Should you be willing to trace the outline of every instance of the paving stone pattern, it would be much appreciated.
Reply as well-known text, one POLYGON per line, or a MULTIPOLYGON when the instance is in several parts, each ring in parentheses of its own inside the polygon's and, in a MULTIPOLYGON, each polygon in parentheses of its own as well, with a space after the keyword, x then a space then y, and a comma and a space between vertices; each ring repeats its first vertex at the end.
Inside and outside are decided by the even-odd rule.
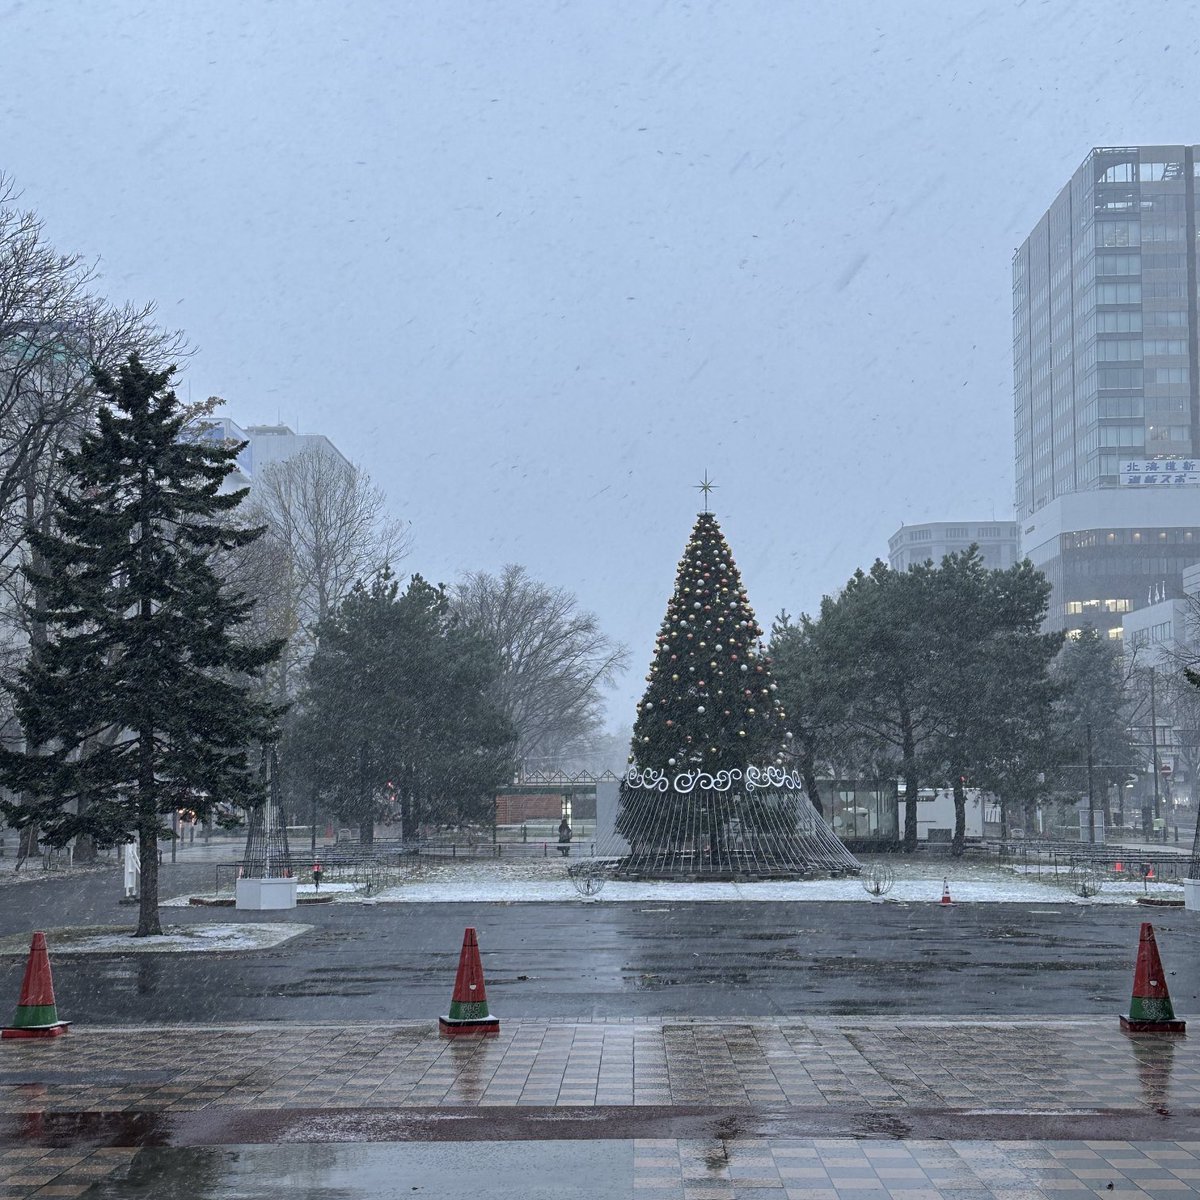
POLYGON ((30 1196, 47 1197, 75 1197, 84 1195, 92 1183, 109 1176, 130 1163, 137 1154, 137 1149, 105 1147, 79 1154, 61 1150, 28 1145, 8 1148, 0 1146, 0 1200, 14 1200, 30 1196))
POLYGON ((1130 1200, 1165 1200, 1200 1196, 1200 1142, 1166 1142, 1135 1145, 1125 1142, 953 1142, 931 1141, 886 1142, 779 1138, 724 1141, 642 1140, 634 1144, 634 1183, 636 1200, 731 1200, 777 1196, 807 1200, 1078 1200, 1096 1194, 1130 1200))
MULTIPOLYGON (((73 1152, 37 1145, 40 1114, 230 1110, 474 1107, 703 1106, 759 1109, 872 1107, 887 1112, 946 1108, 1018 1113, 1200 1109, 1200 1051, 1190 1039, 1126 1036, 1111 1020, 992 1021, 840 1018, 804 1020, 504 1021, 495 1040, 444 1041, 429 1021, 380 1026, 79 1028, 56 1042, 6 1042, 0 1049, 0 1113, 16 1114, 32 1135, 16 1147, 0 1148, 0 1200, 39 1196, 83 1196, 92 1182, 129 1168, 137 1150, 86 1145, 73 1152)), ((819 1200, 1054 1200, 1085 1195, 1200 1198, 1200 1142, 898 1141, 740 1136, 733 1133, 707 1141, 672 1139, 611 1143, 633 1158, 634 1195, 643 1200, 725 1200, 766 1194, 819 1200)))
POLYGON ((880 1108, 961 1107, 1070 1110, 1082 1108, 1200 1107, 1200 1058, 1191 1039, 1133 1038, 1097 1021, 975 1022, 865 1019, 853 1024, 840 1020, 613 1022, 505 1021, 494 1040, 441 1040, 432 1022, 409 1022, 389 1026, 78 1029, 53 1043, 8 1042, 0 1055, 0 1112, 61 1111, 187 1111, 214 1105, 266 1108, 461 1105, 840 1105, 865 1101, 880 1108))

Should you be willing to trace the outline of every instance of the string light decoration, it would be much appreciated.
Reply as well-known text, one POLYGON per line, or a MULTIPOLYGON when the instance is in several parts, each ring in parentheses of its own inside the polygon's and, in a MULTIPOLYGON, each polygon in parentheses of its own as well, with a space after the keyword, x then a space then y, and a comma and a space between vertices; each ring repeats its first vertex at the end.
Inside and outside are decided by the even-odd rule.
POLYGON ((734 559, 714 514, 706 508, 713 485, 706 475, 701 487, 705 502, 679 564, 674 591, 656 641, 643 699, 637 707, 629 769, 621 786, 616 832, 628 847, 615 862, 615 875, 630 878, 800 878, 822 873, 858 873, 860 866, 804 796, 800 779, 788 767, 788 749, 792 736, 772 678, 759 627, 734 559))

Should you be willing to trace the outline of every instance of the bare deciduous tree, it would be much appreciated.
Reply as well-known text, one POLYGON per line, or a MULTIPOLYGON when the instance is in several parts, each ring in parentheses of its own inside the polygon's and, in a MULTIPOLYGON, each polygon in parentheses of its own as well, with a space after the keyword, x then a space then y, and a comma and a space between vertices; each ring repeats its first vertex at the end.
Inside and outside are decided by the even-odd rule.
MULTIPOLYGON (((112 367, 136 349, 150 366, 160 367, 187 354, 182 335, 157 329, 153 305, 112 304, 96 291, 97 268, 78 255, 61 255, 46 239, 42 222, 34 212, 19 207, 19 195, 12 180, 0 172, 0 681, 10 680, 28 655, 46 643, 40 597, 21 571, 25 565, 38 566, 27 537, 29 529, 46 531, 55 493, 65 484, 61 461, 94 419, 97 408, 93 369, 112 367)), ((0 720, 0 736, 8 743, 22 738, 5 692, 0 720)), ((36 827, 26 829, 25 850, 36 843, 36 827)), ((79 843, 76 857, 86 857, 92 848, 79 843)))
POLYGON ((504 668, 497 688, 502 707, 518 732, 517 760, 528 765, 535 762, 555 763, 564 756, 577 753, 600 730, 603 702, 601 688, 612 682, 627 665, 628 650, 603 633, 594 614, 581 610, 575 595, 530 579, 523 566, 509 564, 496 576, 483 571, 466 574, 453 591, 454 607, 463 620, 489 637, 501 653, 504 668))
POLYGON ((330 451, 311 446, 291 458, 267 466, 255 480, 248 520, 268 527, 257 555, 262 602, 270 611, 279 635, 291 638, 279 681, 283 695, 291 693, 296 666, 306 661, 311 652, 313 633, 358 582, 397 562, 408 552, 407 525, 388 517, 385 493, 366 473, 330 451))
POLYGON ((17 207, 19 197, 12 180, 0 173, 0 584, 10 600, 6 615, 17 621, 16 635, 38 645, 42 635, 37 621, 24 617, 25 582, 19 570, 27 561, 26 530, 44 526, 54 492, 62 483, 60 464, 63 451, 72 448, 95 415, 94 367, 110 367, 136 349, 148 365, 159 367, 186 354, 182 336, 156 328, 153 305, 113 305, 94 290, 98 278, 95 267, 76 255, 61 255, 49 244, 37 214, 17 207))

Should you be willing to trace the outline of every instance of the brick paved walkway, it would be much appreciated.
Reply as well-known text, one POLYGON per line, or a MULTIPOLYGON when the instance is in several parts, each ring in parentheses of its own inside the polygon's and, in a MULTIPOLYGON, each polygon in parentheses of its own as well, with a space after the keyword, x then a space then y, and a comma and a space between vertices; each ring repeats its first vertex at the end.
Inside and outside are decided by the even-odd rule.
POLYGON ((1200 1053, 1193 1039, 1126 1036, 1115 1020, 989 1022, 837 1019, 828 1020, 619 1022, 504 1021, 497 1039, 442 1041, 433 1022, 406 1022, 384 1027, 77 1028, 66 1038, 47 1043, 8 1042, 0 1053, 0 1112, 54 1111, 191 1110, 217 1104, 258 1108, 403 1105, 815 1105, 866 1102, 879 1108, 972 1107, 1036 1109, 1200 1107, 1200 1053))
MULTIPOLYGON (((1055 1142, 1046 1121, 1151 1122, 1188 1117, 1200 1131, 1200 1050, 1189 1038, 1129 1037, 1111 1022, 841 1019, 635 1022, 504 1021, 495 1040, 446 1042, 431 1022, 349 1027, 79 1028, 53 1043, 8 1042, 0 1050, 0 1121, 11 1147, 0 1151, 0 1200, 33 1195, 82 1196, 93 1179, 129 1169, 140 1142, 193 1136, 189 1146, 284 1140, 268 1123, 300 1118, 304 1112, 420 1115, 448 1107, 478 1111, 482 1124, 591 1111, 617 1132, 543 1132, 529 1137, 608 1137, 628 1155, 637 1196, 704 1200, 770 1192, 834 1200, 1029 1197, 1105 1194, 1200 1197, 1200 1142, 1179 1137, 1131 1143, 1080 1133, 1055 1142), (234 1129, 206 1142, 186 1121, 234 1129), (993 1137, 963 1136, 963 1121, 995 1125, 993 1137), (828 1133, 858 1133, 860 1138, 782 1136, 804 1132, 806 1122, 828 1133), (150 1137, 130 1119, 175 1120, 150 1137), (1004 1121, 1024 1120, 1023 1141, 1004 1135, 1004 1121), (686 1135, 685 1119, 712 1127, 704 1139, 686 1135), (899 1140, 879 1141, 889 1119, 905 1130, 899 1140), (677 1127, 686 1136, 654 1138, 653 1129, 677 1127), (755 1137, 757 1119, 772 1135, 755 1137)), ((331 1140, 372 1140, 347 1127, 331 1140)), ((401 1141, 425 1136, 411 1131, 376 1136, 401 1141)), ((489 1138, 463 1126, 462 1139, 489 1138)))

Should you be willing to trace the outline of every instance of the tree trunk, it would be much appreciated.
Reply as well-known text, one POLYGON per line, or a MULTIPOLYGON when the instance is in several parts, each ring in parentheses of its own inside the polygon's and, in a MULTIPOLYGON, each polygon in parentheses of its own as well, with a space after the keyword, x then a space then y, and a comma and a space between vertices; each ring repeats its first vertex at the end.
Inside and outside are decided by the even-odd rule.
POLYGON ((956 768, 953 775, 953 791, 955 815, 955 823, 952 844, 952 856, 961 857, 964 851, 965 831, 965 789, 962 771, 956 768))
POLYGON ((911 715, 906 702, 902 702, 900 709, 900 718, 903 732, 902 755, 902 774, 905 784, 905 813, 903 847, 906 853, 916 852, 917 846, 917 810, 919 783, 916 761, 915 744, 911 715))
POLYGON ((361 845, 372 845, 374 838, 374 813, 368 778, 369 749, 364 741, 360 746, 359 751, 358 803, 359 819, 359 840, 361 845))
POLYGON ((86 864, 94 863, 97 858, 97 848, 91 834, 81 833, 76 836, 72 856, 72 861, 77 864, 81 863, 86 864))
POLYGON ((161 935, 162 931, 158 909, 158 815, 154 798, 152 761, 147 756, 151 771, 142 770, 139 792, 139 810, 138 835, 140 859, 139 922, 134 937, 161 935), (150 774, 150 785, 146 786, 146 775, 150 774))
POLYGON ((801 772, 805 790, 812 805, 820 815, 824 816, 824 808, 819 794, 818 783, 815 772, 815 767, 811 756, 805 755, 801 760, 801 772))

